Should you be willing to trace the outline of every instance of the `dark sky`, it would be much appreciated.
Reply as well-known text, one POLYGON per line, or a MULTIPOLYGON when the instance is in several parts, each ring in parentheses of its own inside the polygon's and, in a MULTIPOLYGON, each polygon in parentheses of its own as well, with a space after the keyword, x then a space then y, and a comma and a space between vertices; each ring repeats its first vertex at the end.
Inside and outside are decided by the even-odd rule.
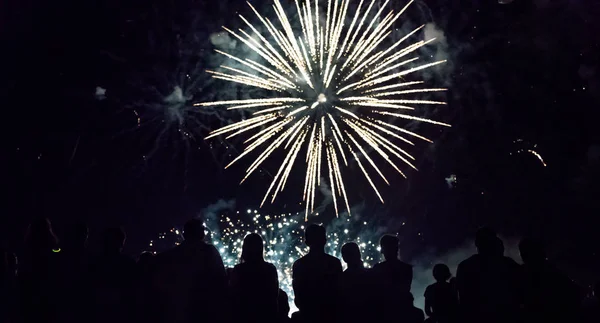
MULTIPOLYGON (((87 221, 94 232, 108 225, 124 225, 130 235, 131 252, 173 223, 180 223, 220 198, 234 198, 241 207, 257 207, 276 164, 268 165, 263 172, 242 186, 237 186, 244 167, 222 171, 223 162, 240 146, 227 149, 214 140, 212 150, 203 139, 208 130, 189 124, 195 136, 187 137, 170 128, 160 140, 156 140, 164 125, 149 107, 156 101, 156 92, 163 93, 179 82, 182 69, 199 76, 212 63, 210 35, 220 31, 220 25, 240 26, 235 12, 249 13, 244 1, 44 1, 6 0, 0 6, 0 34, 3 46, 0 73, 3 114, 2 177, 3 187, 1 230, 5 243, 17 246, 28 219, 37 214, 47 215, 60 226, 71 221, 87 221), (138 129, 131 106, 141 107, 143 128, 138 129), (95 94, 96 85, 107 89, 106 100, 98 100, 95 94)), ((351 183, 356 198, 394 232, 399 219, 411 224, 401 233, 418 242, 414 251, 428 247, 446 249, 467 239, 476 227, 489 223, 508 236, 538 235, 550 243, 565 262, 575 262, 580 266, 598 266, 597 222, 600 138, 597 129, 600 84, 598 78, 600 39, 597 18, 600 9, 594 1, 568 1, 518 0, 503 6, 494 1, 460 1, 418 1, 406 16, 420 23, 434 22, 445 34, 450 65, 446 82, 450 89, 447 106, 435 116, 454 125, 439 135, 433 127, 423 129, 436 139, 435 146, 419 146, 419 172, 410 172, 408 180, 398 180, 382 192, 388 203, 382 206, 362 182, 351 183), (522 149, 534 149, 544 157, 547 168, 532 154, 517 152, 522 149), (456 173, 458 184, 449 190, 444 178, 456 173)), ((298 211, 295 190, 303 183, 299 182, 270 209, 298 211)), ((212 96, 219 87, 201 76, 195 98, 212 96)), ((202 117, 201 122, 210 128, 219 124, 218 120, 202 117)), ((268 8, 269 1, 254 1, 259 8, 268 8)))

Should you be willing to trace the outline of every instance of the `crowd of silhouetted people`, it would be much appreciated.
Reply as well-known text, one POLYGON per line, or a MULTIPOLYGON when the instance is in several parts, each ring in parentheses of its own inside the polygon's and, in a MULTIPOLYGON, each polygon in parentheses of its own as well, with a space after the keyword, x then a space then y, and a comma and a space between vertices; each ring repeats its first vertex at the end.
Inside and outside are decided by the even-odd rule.
POLYGON ((205 241, 205 233, 202 221, 195 219, 185 223, 183 243, 159 255, 143 252, 136 261, 121 253, 127 236, 121 228, 107 228, 102 235, 102 252, 91 255, 87 249, 88 229, 86 225, 73 225, 59 241, 53 232, 50 220, 41 218, 31 223, 25 237, 26 250, 18 257, 6 250, 1 251, 0 322, 50 322, 81 323, 154 322, 158 323, 225 322, 305 323, 346 322, 450 323, 573 322, 600 322, 600 285, 595 285, 593 302, 584 305, 580 289, 564 274, 547 261, 542 244, 532 239, 523 239, 519 245, 523 266, 505 256, 503 241, 489 228, 481 228, 475 235, 476 254, 461 262, 454 278, 447 264, 436 264, 431 270, 436 282, 425 289, 425 311, 414 306, 411 291, 413 267, 399 259, 399 239, 393 235, 384 235, 379 242, 385 260, 370 268, 364 267, 359 246, 353 242, 344 243, 341 253, 347 268, 343 270, 342 262, 325 252, 326 236, 325 227, 313 224, 305 229, 305 242, 310 251, 292 265, 294 301, 299 310, 289 315, 288 295, 280 289, 277 269, 263 258, 263 238, 257 234, 249 234, 244 238, 240 262, 233 268, 225 268, 216 248, 205 241))

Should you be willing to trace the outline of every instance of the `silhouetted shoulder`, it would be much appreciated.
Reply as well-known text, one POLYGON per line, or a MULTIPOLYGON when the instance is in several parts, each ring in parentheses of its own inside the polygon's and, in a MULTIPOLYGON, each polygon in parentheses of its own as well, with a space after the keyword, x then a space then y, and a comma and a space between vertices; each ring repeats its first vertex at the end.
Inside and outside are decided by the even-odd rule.
POLYGON ((505 256, 503 258, 505 263, 508 265, 513 267, 514 268, 520 268, 521 266, 513 259, 509 257, 505 256))
POLYGON ((270 272, 271 271, 276 272, 277 270, 275 266, 271 263, 267 262, 265 262, 266 266, 270 272))
POLYGON ((391 260, 375 264, 372 269, 372 271, 376 274, 382 271, 390 271, 388 270, 407 272, 412 272, 412 265, 411 265, 399 260, 391 260))
POLYGON ((307 263, 307 258, 305 257, 301 257, 294 262, 292 266, 292 270, 294 271, 302 269, 305 265, 306 261, 307 263))
POLYGON ((481 256, 477 254, 475 254, 466 259, 461 262, 460 265, 466 266, 474 264, 479 263, 481 256))
POLYGON ((480 255, 476 254, 460 262, 460 263, 457 270, 458 275, 458 271, 462 271, 469 270, 474 267, 478 265, 480 261, 480 255))
POLYGON ((432 285, 427 286, 424 293, 424 297, 426 298, 430 298, 432 296, 434 288, 434 287, 433 283, 432 285))
POLYGON ((398 261, 398 266, 403 269, 406 270, 411 270, 412 272, 412 268, 413 266, 409 264, 402 261, 398 261))
POLYGON ((215 246, 211 244, 205 244, 206 247, 211 256, 218 257, 220 257, 220 254, 215 246))
POLYGON ((339 268, 341 272, 342 268, 341 261, 337 258, 333 256, 326 254, 326 258, 328 262, 329 262, 334 266, 340 267, 339 268))

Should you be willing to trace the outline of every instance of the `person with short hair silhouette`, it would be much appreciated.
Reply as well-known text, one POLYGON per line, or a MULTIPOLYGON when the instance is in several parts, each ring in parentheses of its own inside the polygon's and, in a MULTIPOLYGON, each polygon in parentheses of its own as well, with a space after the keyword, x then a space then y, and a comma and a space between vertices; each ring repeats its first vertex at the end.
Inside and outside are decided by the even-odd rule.
POLYGON ((224 308, 227 286, 226 274, 222 259, 216 248, 204 241, 205 235, 203 222, 198 219, 192 219, 185 223, 183 232, 184 240, 181 244, 157 256, 157 268, 154 281, 160 298, 161 313, 160 322, 174 322, 181 323, 202 321, 207 322, 222 322, 227 314, 224 308))
POLYGON ((231 274, 230 284, 232 291, 234 309, 235 322, 258 322, 277 323, 279 286, 278 282, 277 271, 274 265, 265 261, 263 256, 264 244, 261 236, 255 233, 251 233, 245 237, 242 246, 241 263, 235 266, 231 274))
POLYGON ((462 319, 466 322, 513 322, 518 319, 521 301, 520 283, 521 277, 520 266, 513 260, 503 255, 504 248, 502 242, 490 228, 484 227, 476 232, 475 243, 478 253, 460 263, 457 270, 457 286, 462 319))
POLYGON ((340 295, 341 299, 340 303, 341 319, 344 322, 361 322, 368 319, 369 312, 373 310, 371 299, 372 288, 370 288, 370 277, 368 272, 363 263, 359 246, 354 242, 348 242, 342 246, 341 251, 342 257, 348 268, 342 273, 340 283, 340 295))
POLYGON ((425 298, 425 311, 431 322, 440 323, 451 323, 457 321, 457 314, 458 300, 455 286, 449 281, 452 275, 447 265, 443 264, 436 264, 433 269, 433 275, 436 281, 436 283, 430 285, 426 288, 424 296, 425 298))
POLYGON ((398 314, 398 304, 407 304, 410 298, 409 296, 413 275, 412 266, 404 262, 399 259, 399 238, 393 235, 384 235, 380 240, 380 247, 385 260, 375 265, 372 270, 372 275, 375 280, 378 298, 377 313, 382 316, 381 320, 389 322, 397 319, 398 315, 402 316, 402 313, 398 314))
POLYGON ((294 262, 292 269, 293 283, 293 287, 295 295, 295 302, 300 311, 300 316, 304 322, 330 322, 335 319, 337 308, 338 293, 337 289, 340 276, 342 272, 341 262, 336 258, 325 253, 326 237, 326 231, 324 227, 314 224, 310 224, 305 231, 305 243, 309 246, 310 250, 306 255, 294 262))
POLYGON ((578 288, 566 275, 554 267, 547 259, 544 248, 540 242, 531 238, 523 238, 519 244, 520 255, 523 261, 524 277, 524 308, 527 321, 533 320, 538 321, 560 321, 564 322, 571 321, 573 317, 579 309, 580 301, 578 288))
POLYGON ((55 322, 59 319, 57 310, 58 306, 57 302, 59 267, 60 258, 58 254, 60 251, 58 239, 54 233, 50 219, 43 217, 37 217, 33 219, 28 228, 25 237, 25 251, 23 255, 18 274, 18 279, 21 299, 20 301, 22 322, 55 322))

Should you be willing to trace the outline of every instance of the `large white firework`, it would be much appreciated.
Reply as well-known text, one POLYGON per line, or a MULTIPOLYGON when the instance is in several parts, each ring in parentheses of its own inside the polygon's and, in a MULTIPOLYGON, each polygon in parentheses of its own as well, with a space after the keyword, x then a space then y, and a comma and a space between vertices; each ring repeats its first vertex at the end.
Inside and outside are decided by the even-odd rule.
POLYGON ((239 15, 248 28, 234 31, 224 27, 226 31, 253 50, 262 59, 256 60, 235 56, 222 51, 216 51, 238 64, 234 66, 222 65, 222 71, 207 71, 216 78, 267 90, 271 94, 262 98, 196 103, 197 107, 226 106, 230 109, 249 109, 254 113, 252 117, 213 131, 206 139, 224 134, 229 138, 252 131, 253 135, 246 140, 246 149, 225 168, 254 151, 260 152, 245 173, 244 182, 277 148, 284 148, 286 154, 266 193, 261 205, 269 198, 273 202, 279 192, 283 190, 300 152, 306 148, 306 170, 303 198, 306 203, 306 216, 314 210, 316 189, 328 178, 337 215, 339 199, 350 209, 341 169, 352 161, 356 162, 369 184, 383 203, 383 199, 367 169, 367 163, 389 185, 388 181, 378 165, 368 154, 373 151, 405 178, 398 162, 415 169, 414 158, 397 143, 413 145, 412 138, 432 142, 425 137, 391 123, 387 120, 405 119, 445 126, 450 125, 410 114, 415 105, 446 104, 443 102, 410 98, 417 93, 445 91, 441 88, 424 88, 419 86, 423 81, 407 81, 404 76, 445 62, 439 61, 419 65, 414 63, 418 58, 415 51, 433 40, 421 41, 404 45, 405 41, 418 32, 423 26, 418 27, 393 43, 389 39, 394 24, 413 1, 398 12, 391 10, 384 16, 383 11, 389 1, 377 9, 376 0, 361 0, 356 7, 350 0, 327 0, 326 4, 320 4, 318 0, 295 1, 299 23, 294 27, 279 0, 274 0, 273 8, 277 17, 276 23, 263 16, 249 3, 248 4, 264 28, 262 32, 245 17, 239 15))

